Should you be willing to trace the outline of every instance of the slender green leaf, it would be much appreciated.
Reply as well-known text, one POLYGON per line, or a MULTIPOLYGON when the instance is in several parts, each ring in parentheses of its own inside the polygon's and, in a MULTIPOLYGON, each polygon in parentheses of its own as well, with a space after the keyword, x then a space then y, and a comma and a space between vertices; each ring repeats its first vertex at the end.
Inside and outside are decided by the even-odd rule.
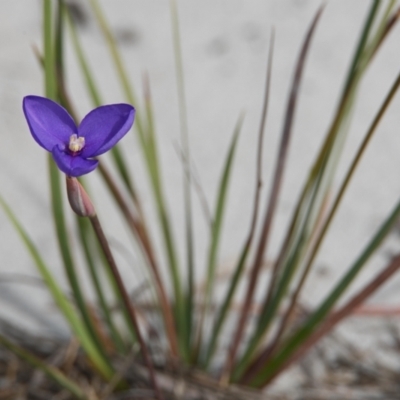
POLYGON ((220 243, 222 224, 226 209, 226 205, 229 185, 232 172, 233 162, 237 143, 243 121, 243 116, 241 116, 238 121, 235 128, 231 144, 225 162, 219 186, 215 211, 212 226, 211 240, 209 249, 208 258, 207 274, 206 283, 205 302, 207 305, 212 295, 214 286, 218 252, 220 243))
POLYGON ((177 326, 177 330, 180 336, 179 344, 181 353, 188 360, 187 349, 185 339, 187 336, 186 330, 187 328, 185 308, 181 278, 173 233, 164 195, 162 183, 154 124, 154 119, 149 84, 145 80, 145 99, 146 121, 147 132, 145 138, 145 144, 143 148, 151 182, 163 239, 168 261, 168 265, 173 287, 175 300, 175 314, 177 326))
MULTIPOLYGON (((219 247, 220 243, 223 221, 226 209, 226 205, 228 196, 228 190, 232 171, 235 152, 244 117, 243 113, 236 124, 230 146, 224 164, 222 173, 219 184, 214 215, 212 223, 211 234, 207 262, 207 269, 206 282, 200 319, 198 331, 198 334, 195 352, 199 351, 202 344, 202 339, 204 331, 204 322, 209 306, 213 294, 219 247)), ((196 353, 194 358, 197 358, 196 353)))
POLYGON ((194 250, 193 210, 192 204, 190 154, 189 137, 187 117, 183 67, 181 44, 181 37, 179 29, 179 21, 177 5, 175 0, 170 0, 170 6, 172 21, 173 38, 177 83, 179 107, 181 138, 183 153, 183 177, 184 199, 185 229, 187 260, 187 268, 188 272, 187 277, 187 290, 185 306, 186 310, 186 323, 187 327, 185 333, 186 352, 188 355, 190 346, 194 311, 194 273, 195 269, 194 250))
POLYGON ((113 371, 103 357, 94 344, 85 326, 72 307, 69 301, 65 296, 50 273, 48 268, 42 258, 40 254, 27 234, 9 207, 0 196, 0 204, 3 209, 22 240, 30 255, 51 293, 56 304, 68 322, 71 328, 78 338, 82 346, 85 350, 97 369, 101 372, 104 377, 109 378, 113 375, 113 371))

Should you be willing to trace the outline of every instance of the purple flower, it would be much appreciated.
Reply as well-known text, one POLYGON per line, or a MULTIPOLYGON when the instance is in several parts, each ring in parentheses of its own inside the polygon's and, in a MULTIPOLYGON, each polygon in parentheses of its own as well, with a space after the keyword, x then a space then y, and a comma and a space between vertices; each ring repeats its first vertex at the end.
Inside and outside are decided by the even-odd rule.
POLYGON ((83 119, 78 128, 69 113, 60 105, 49 99, 37 96, 31 95, 23 98, 23 110, 32 135, 36 142, 43 148, 51 153, 59 169, 68 176, 77 177, 89 173, 97 167, 98 161, 92 158, 101 155, 113 147, 130 129, 134 121, 135 109, 129 104, 117 104, 101 106, 88 113, 83 119))

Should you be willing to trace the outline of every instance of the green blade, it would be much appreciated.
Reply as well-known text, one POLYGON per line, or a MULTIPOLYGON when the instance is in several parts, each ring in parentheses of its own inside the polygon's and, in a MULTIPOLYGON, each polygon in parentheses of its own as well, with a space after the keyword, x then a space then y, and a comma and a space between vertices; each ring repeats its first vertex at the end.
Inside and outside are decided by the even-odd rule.
POLYGON ((193 212, 192 205, 190 153, 185 93, 181 42, 181 38, 179 30, 179 22, 177 5, 175 0, 170 0, 170 8, 171 12, 175 61, 179 107, 181 138, 183 153, 183 177, 184 199, 185 230, 187 257, 187 268, 188 272, 187 276, 188 282, 187 281, 186 310, 186 314, 185 318, 187 327, 185 331, 185 337, 186 353, 189 354, 192 330, 194 311, 194 273, 195 269, 194 252, 193 212))
POLYGON ((19 235, 48 288, 56 304, 68 322, 72 330, 78 338, 82 346, 85 350, 95 366, 104 377, 108 379, 112 377, 113 371, 95 345, 85 326, 72 307, 69 301, 65 296, 52 276, 48 268, 31 240, 9 207, 0 196, 0 204, 12 224, 19 235))
MULTIPOLYGON (((197 341, 195 351, 198 353, 202 344, 202 339, 204 331, 204 322, 209 306, 213 294, 217 261, 222 229, 223 221, 226 209, 226 205, 228 197, 228 191, 236 148, 244 117, 242 114, 236 124, 230 146, 224 164, 222 174, 220 180, 218 189, 214 215, 212 223, 210 241, 207 260, 207 266, 206 285, 204 294, 200 320, 199 324, 197 341)), ((197 355, 195 353, 195 359, 197 355)))

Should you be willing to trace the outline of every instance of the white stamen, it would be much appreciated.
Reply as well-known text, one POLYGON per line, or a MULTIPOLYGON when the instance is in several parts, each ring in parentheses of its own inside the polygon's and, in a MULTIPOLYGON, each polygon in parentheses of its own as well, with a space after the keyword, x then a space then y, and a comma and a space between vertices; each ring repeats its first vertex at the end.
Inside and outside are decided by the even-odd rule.
POLYGON ((69 145, 69 149, 72 153, 76 153, 82 150, 85 144, 85 138, 83 137, 79 137, 75 134, 72 134, 70 137, 69 145))

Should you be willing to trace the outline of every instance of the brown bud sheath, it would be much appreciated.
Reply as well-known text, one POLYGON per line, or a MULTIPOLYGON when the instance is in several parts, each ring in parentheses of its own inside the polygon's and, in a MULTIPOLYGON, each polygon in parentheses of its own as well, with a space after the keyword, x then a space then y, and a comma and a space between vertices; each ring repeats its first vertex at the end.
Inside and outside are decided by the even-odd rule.
POLYGON ((75 177, 66 176, 66 183, 68 199, 71 207, 74 212, 78 215, 82 217, 93 217, 96 213, 93 205, 88 195, 83 187, 75 177))

